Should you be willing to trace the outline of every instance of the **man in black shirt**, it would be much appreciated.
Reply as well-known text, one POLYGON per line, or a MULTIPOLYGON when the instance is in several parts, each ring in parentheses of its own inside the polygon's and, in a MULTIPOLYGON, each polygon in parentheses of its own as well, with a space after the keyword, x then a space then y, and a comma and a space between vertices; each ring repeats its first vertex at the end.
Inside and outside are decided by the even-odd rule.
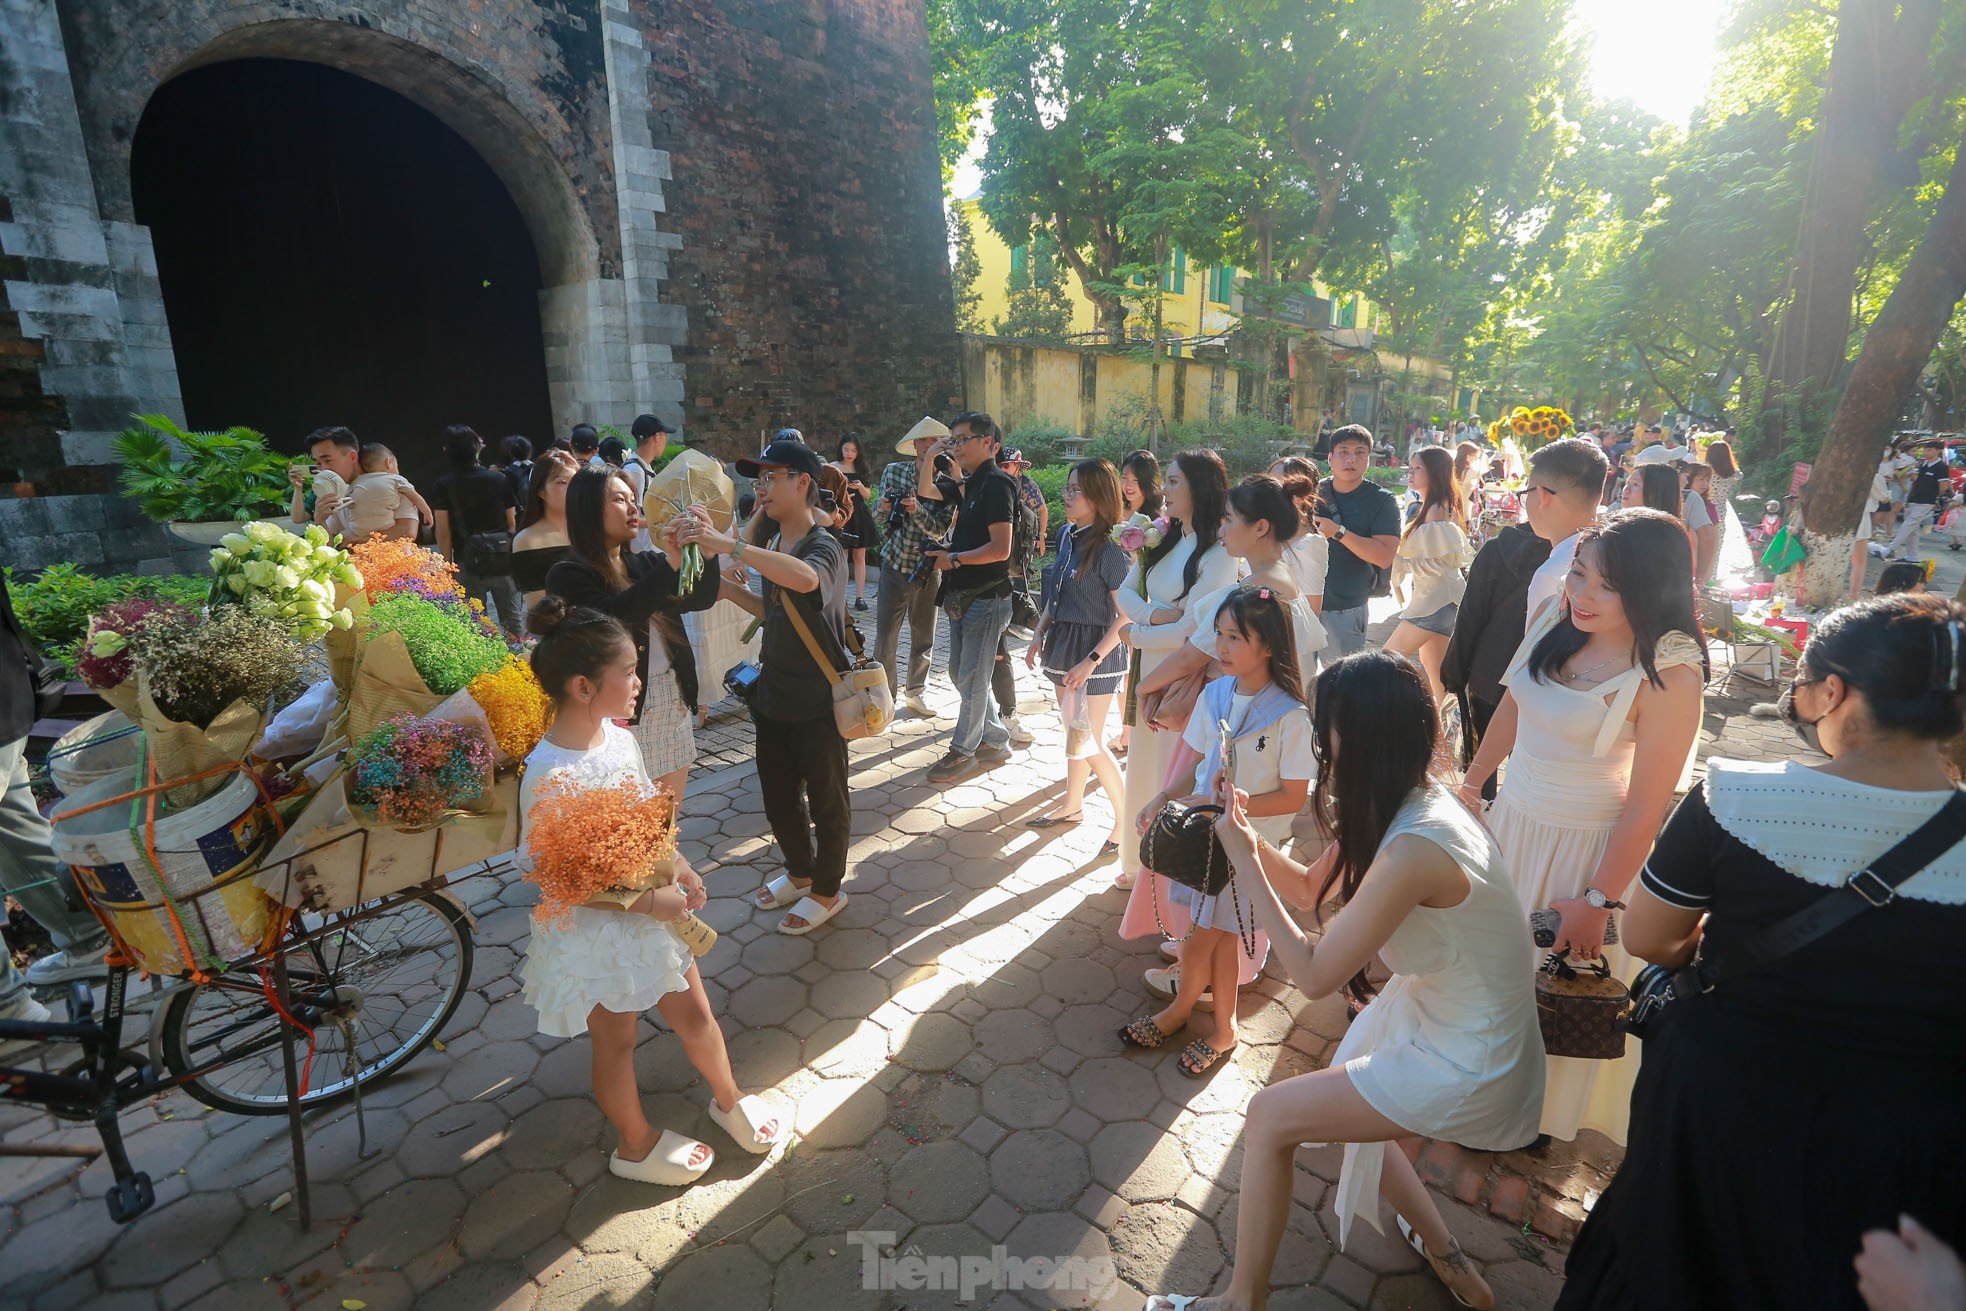
POLYGON ((735 573, 723 575, 722 597, 764 621, 759 660, 760 678, 750 704, 755 727, 755 757, 762 801, 785 863, 785 872, 769 880, 754 900, 761 909, 791 908, 779 931, 799 936, 831 919, 848 902, 842 891, 851 819, 846 745, 832 717, 832 682, 822 660, 836 672, 844 669, 846 553, 819 521, 820 457, 800 440, 774 439, 757 459, 737 460, 736 472, 755 481, 754 491, 771 547, 699 526, 688 530, 706 552, 721 553, 762 579, 763 596, 752 592, 735 573), (793 606, 820 652, 810 651, 788 611, 793 606))
POLYGON ((1920 444, 1917 451, 1918 459, 1902 520, 1888 548, 1888 558, 1895 560, 1911 559, 1921 548, 1923 533, 1934 517, 1941 488, 1949 482, 1949 471, 1937 443, 1928 441, 1920 444))
POLYGON ((948 754, 928 771, 929 782, 946 786, 1010 760, 1009 736, 991 692, 991 679, 999 645, 1011 617, 1010 559, 1017 490, 1013 479, 996 464, 1002 436, 994 420, 986 413, 966 412, 950 423, 951 435, 943 443, 964 476, 961 501, 949 548, 932 548, 923 552, 944 575, 938 602, 949 618, 951 638, 950 673, 960 698, 958 721, 948 754))
POLYGON ((430 486, 428 498, 434 515, 438 549, 458 566, 458 580, 468 596, 478 599, 490 613, 495 608, 500 627, 514 640, 522 635, 519 591, 511 573, 510 552, 516 516, 505 475, 478 464, 484 441, 468 425, 456 424, 445 428, 443 440, 449 469, 430 486))

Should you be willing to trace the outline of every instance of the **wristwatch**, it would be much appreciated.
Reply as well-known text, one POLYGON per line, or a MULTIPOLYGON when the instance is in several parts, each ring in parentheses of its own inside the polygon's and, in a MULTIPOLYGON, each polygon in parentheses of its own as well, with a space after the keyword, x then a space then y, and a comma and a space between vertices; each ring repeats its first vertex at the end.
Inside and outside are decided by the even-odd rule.
POLYGON ((1339 524, 1333 534, 1331 540, 1334 541, 1342 541, 1347 534, 1347 530, 1343 524, 1339 524))
POLYGON ((1593 886, 1586 889, 1583 899, 1592 907, 1599 910, 1618 910, 1625 909, 1625 903, 1611 899, 1599 889, 1593 886))

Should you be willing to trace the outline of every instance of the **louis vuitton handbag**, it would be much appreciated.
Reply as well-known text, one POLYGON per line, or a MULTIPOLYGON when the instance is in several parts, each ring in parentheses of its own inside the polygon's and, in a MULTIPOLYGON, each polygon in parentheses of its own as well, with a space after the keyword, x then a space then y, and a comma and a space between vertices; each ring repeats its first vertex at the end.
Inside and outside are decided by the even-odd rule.
POLYGON ((1615 1061, 1624 1055, 1626 1032, 1619 1022, 1631 998, 1626 984, 1610 975, 1608 963, 1602 958, 1572 966, 1567 949, 1550 955, 1536 976, 1537 1013, 1547 1056, 1615 1061))

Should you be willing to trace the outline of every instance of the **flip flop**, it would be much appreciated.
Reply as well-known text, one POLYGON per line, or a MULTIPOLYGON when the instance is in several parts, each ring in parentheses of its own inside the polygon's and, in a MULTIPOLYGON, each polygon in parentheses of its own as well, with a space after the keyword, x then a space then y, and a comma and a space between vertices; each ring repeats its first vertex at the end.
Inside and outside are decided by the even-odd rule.
POLYGON ((778 910, 790 905, 806 895, 793 881, 789 873, 781 873, 767 882, 761 890, 764 896, 754 895, 751 900, 754 907, 761 910, 778 910))
POLYGON ((1196 1039, 1183 1049, 1177 1060, 1177 1067, 1182 1075, 1191 1079, 1202 1079, 1233 1050, 1235 1044, 1220 1050, 1214 1048, 1203 1039, 1196 1039))
POLYGON ((1185 1311, 1201 1298, 1197 1295, 1181 1295, 1155 1294, 1149 1296, 1143 1304, 1143 1311, 1185 1311))
POLYGON ((1137 875, 1131 871, 1123 871, 1115 875, 1111 886, 1112 890, 1129 891, 1135 886, 1137 875))
POLYGON ((792 927, 781 921, 777 931, 792 936, 802 936, 825 924, 848 905, 848 897, 842 893, 830 908, 810 896, 804 896, 790 909, 790 915, 795 915, 805 921, 804 926, 792 927))
POLYGON ((729 1113, 724 1112, 712 1098, 709 1107, 710 1118, 739 1146, 755 1154, 767 1154, 784 1136, 786 1116, 758 1097, 746 1094, 738 1099, 729 1113), (762 1126, 775 1120, 777 1122, 769 1137, 761 1140, 762 1126))
POLYGON ((616 1152, 610 1154, 609 1169, 614 1175, 635 1181, 670 1186, 686 1185, 700 1178, 715 1162, 714 1150, 710 1154, 710 1159, 700 1168, 688 1164, 691 1153, 705 1145, 666 1128, 649 1155, 638 1161, 627 1161, 616 1152))
POLYGON ((1118 1031, 1123 1045, 1144 1050, 1151 1050, 1162 1046, 1169 1038, 1150 1017, 1140 1017, 1118 1031))

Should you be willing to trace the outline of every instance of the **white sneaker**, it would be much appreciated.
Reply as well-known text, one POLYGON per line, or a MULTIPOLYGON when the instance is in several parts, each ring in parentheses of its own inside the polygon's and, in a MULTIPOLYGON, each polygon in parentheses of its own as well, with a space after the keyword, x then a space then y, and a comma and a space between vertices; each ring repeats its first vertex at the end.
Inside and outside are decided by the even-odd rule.
POLYGON ((933 713, 921 693, 914 691, 904 691, 900 699, 902 706, 919 718, 933 718, 933 713))
MULTIPOLYGON (((23 991, 12 1002, 0 1007, 0 1021, 48 1022, 53 1018, 49 1009, 23 991)), ((41 1039, 0 1039, 0 1065, 5 1065, 10 1060, 45 1045, 41 1039)))
POLYGON ((1002 716, 1011 745, 1022 747, 1031 745, 1034 741, 1034 734, 1022 724, 1018 716, 1011 714, 1002 716))
POLYGON ((28 983, 31 987, 47 987, 75 980, 107 977, 108 969, 105 960, 110 944, 106 941, 93 951, 57 951, 36 961, 23 972, 28 983))

